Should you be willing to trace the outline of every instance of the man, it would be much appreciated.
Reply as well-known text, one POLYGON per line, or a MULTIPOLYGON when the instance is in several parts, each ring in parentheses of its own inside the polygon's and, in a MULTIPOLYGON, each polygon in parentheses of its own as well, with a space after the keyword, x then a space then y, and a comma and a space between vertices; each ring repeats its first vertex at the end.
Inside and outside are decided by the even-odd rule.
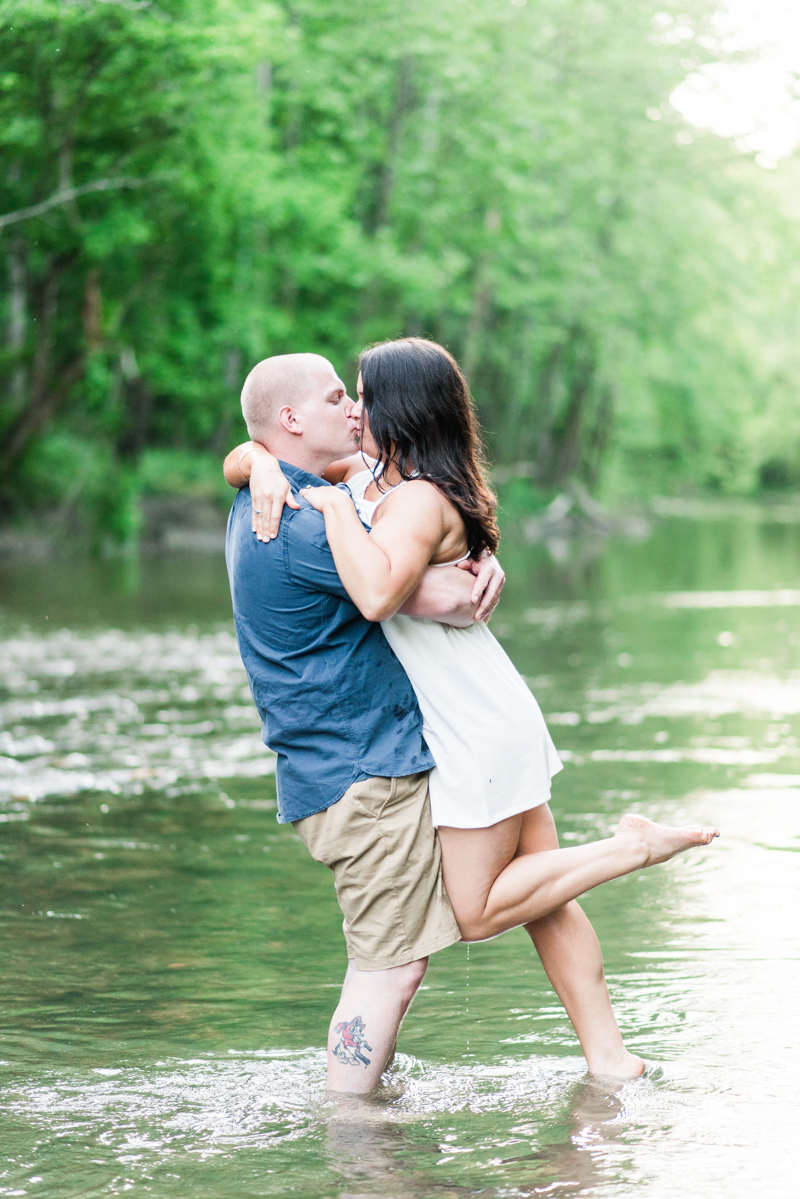
MULTIPOLYGON (((355 452, 357 427, 344 385, 327 359, 308 353, 267 358, 250 372, 242 391, 242 409, 251 439, 276 455, 296 495, 284 511, 277 535, 264 542, 254 535, 249 490, 240 491, 230 515, 226 553, 238 643, 263 726, 263 739, 277 753, 278 821, 292 823, 315 859, 332 868, 343 919, 350 963, 328 1036, 328 1087, 336 1091, 366 1092, 374 1088, 393 1053, 400 1023, 425 973, 428 955, 461 939, 443 884, 438 840, 431 823, 426 778, 434 762, 422 738, 422 720, 410 682, 389 647, 378 624, 363 619, 339 581, 326 536, 323 516, 296 494, 303 486, 329 486, 320 476, 330 463, 355 452)), ((473 576, 463 571, 429 570, 416 596, 417 614, 445 618, 472 614, 473 576)), ((492 594, 498 593, 503 579, 494 578, 492 594)))

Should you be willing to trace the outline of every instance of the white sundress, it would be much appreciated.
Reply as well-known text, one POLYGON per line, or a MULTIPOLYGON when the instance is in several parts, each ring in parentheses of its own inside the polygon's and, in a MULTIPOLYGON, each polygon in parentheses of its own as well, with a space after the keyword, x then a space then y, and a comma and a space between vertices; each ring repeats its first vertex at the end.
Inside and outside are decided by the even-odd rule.
MULTIPOLYGON (((539 806, 550 798, 550 779, 563 768, 536 700, 503 649, 483 621, 464 628, 398 614, 381 624, 384 634, 412 683, 422 713, 424 737, 437 763, 430 776, 430 799, 433 824, 461 828, 484 828, 517 813, 539 806)), ((365 492, 376 475, 368 468, 347 482, 362 521, 371 528, 374 511, 390 491, 375 501, 365 500, 365 492)))

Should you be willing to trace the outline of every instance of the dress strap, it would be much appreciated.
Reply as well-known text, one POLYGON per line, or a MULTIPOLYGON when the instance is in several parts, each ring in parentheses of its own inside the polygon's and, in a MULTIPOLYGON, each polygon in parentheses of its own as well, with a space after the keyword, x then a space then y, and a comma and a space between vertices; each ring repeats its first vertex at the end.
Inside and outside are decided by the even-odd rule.
MULTIPOLYGON (((389 495, 411 479, 403 479, 398 484, 394 485, 381 495, 379 499, 374 502, 373 512, 389 495)), ((469 551, 457 559, 450 562, 434 564, 429 564, 435 567, 447 567, 454 566, 470 558, 470 553, 469 551)))
POLYGON ((469 551, 457 559, 450 562, 433 564, 428 564, 435 568, 441 568, 454 566, 469 559, 471 555, 470 555, 469 551))
POLYGON ((379 498, 375 503, 376 508, 393 492, 410 480, 406 479, 402 479, 398 484, 394 485, 381 494, 379 498))

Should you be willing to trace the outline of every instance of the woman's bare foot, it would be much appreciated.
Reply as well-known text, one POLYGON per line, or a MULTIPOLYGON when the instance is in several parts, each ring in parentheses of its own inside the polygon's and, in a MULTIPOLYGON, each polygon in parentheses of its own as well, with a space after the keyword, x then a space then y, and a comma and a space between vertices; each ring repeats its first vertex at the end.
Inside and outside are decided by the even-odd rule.
POLYGON ((690 848, 709 844, 719 835, 719 830, 713 827, 690 826, 678 828, 657 824, 642 816, 633 814, 626 814, 621 818, 615 836, 627 839, 635 839, 641 843, 644 856, 643 867, 667 861, 676 855, 690 848))
POLYGON ((621 1046, 615 1053, 607 1057, 593 1055, 591 1059, 587 1058, 587 1065, 590 1073, 615 1078, 638 1078, 645 1072, 646 1064, 642 1059, 621 1046))

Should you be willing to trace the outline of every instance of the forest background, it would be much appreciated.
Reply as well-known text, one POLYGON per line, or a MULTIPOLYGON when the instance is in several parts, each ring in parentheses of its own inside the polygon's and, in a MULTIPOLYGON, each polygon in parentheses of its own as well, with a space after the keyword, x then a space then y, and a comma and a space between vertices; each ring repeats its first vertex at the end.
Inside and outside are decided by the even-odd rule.
POLYGON ((645 0, 240 0, 0 0, 0 502, 3 519, 19 525, 43 513, 68 528, 92 528, 96 546, 135 545, 143 495, 223 496, 220 459, 244 434, 237 400, 244 373, 265 355, 304 349, 326 354, 353 387, 358 350, 379 339, 409 334, 431 335, 457 354, 471 382, 505 506, 541 506, 572 484, 618 506, 630 497, 800 488, 800 211, 797 162, 791 157, 769 172, 721 137, 690 128, 668 99, 687 73, 725 55, 711 2, 684 0, 674 13, 645 0))

